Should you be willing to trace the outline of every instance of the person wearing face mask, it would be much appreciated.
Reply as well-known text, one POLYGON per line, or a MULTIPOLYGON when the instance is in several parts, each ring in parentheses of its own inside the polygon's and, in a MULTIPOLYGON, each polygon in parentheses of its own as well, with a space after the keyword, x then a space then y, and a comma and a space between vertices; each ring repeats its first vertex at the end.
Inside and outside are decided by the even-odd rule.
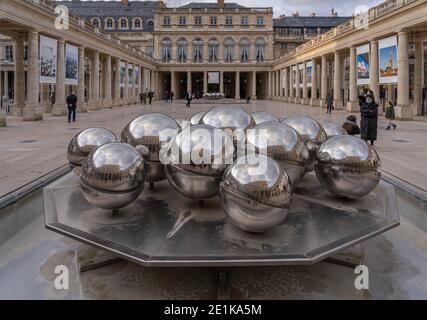
POLYGON ((374 145, 374 142, 377 138, 378 111, 378 105, 375 101, 375 98, 372 91, 368 91, 366 95, 359 96, 359 101, 361 116, 361 138, 366 141, 370 141, 371 145, 374 145))

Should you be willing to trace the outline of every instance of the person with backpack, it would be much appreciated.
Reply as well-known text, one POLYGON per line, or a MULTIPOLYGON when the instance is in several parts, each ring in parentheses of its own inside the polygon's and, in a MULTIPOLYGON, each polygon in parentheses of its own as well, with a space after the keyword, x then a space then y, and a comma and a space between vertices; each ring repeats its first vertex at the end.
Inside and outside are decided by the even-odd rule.
POLYGON ((395 130, 397 126, 391 121, 395 119, 395 112, 393 103, 390 101, 388 101, 388 104, 386 108, 385 117, 389 122, 386 128, 386 130, 390 130, 391 126, 393 127, 393 130, 395 130))

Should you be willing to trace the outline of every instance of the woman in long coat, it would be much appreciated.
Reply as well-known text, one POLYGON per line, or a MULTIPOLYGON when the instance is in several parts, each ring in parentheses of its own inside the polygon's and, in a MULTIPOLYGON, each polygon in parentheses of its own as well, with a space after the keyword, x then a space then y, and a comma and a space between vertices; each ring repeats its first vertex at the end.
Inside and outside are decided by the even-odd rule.
POLYGON ((375 101, 375 99, 372 91, 368 91, 366 96, 359 96, 359 101, 361 116, 361 138, 366 141, 370 141, 371 145, 374 145, 374 142, 377 138, 378 114, 378 105, 375 101))

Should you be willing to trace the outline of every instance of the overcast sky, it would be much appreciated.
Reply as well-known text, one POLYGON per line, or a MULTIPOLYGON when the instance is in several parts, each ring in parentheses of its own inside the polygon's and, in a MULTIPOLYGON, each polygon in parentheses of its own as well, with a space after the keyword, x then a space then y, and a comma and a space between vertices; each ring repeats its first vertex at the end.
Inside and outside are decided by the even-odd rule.
MULTIPOLYGON (((273 7, 275 16, 282 14, 290 15, 294 12, 298 10, 300 15, 309 15, 314 12, 318 15, 330 15, 332 7, 342 16, 351 16, 355 11, 357 6, 366 6, 371 7, 385 1, 383 0, 304 0, 269 0, 265 1, 255 0, 225 0, 225 2, 236 2, 242 5, 257 7, 273 7)), ((215 2, 215 0, 169 0, 169 4, 172 6, 181 5, 192 2, 215 2)))

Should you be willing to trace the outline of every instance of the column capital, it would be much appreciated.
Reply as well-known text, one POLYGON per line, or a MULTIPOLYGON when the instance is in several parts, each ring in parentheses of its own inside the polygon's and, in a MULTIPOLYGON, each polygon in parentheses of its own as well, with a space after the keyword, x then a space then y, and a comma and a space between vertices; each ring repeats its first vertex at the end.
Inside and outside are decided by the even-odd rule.
POLYGON ((408 32, 404 30, 400 30, 397 34, 399 36, 407 36, 408 34, 408 32))

